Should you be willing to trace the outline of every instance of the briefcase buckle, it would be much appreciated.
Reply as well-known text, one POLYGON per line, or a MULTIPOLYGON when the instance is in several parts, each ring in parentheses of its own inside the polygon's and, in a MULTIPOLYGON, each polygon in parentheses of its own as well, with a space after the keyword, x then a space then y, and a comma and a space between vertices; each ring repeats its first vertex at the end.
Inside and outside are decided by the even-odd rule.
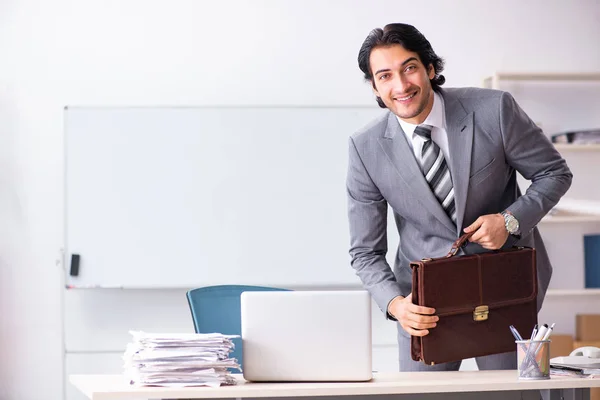
POLYGON ((473 313, 473 317, 474 321, 484 321, 488 319, 489 309, 489 307, 485 305, 481 305, 481 306, 476 307, 473 313))

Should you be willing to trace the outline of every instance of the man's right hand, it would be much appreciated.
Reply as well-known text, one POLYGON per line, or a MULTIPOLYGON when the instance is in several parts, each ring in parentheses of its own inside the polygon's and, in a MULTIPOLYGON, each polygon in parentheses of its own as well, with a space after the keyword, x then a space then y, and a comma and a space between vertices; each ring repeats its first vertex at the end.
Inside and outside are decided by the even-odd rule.
POLYGON ((430 329, 435 327, 439 317, 433 315, 436 310, 432 308, 419 306, 412 303, 412 293, 406 297, 398 296, 391 301, 388 307, 388 312, 397 319, 404 330, 412 336, 424 336, 428 334, 430 329))

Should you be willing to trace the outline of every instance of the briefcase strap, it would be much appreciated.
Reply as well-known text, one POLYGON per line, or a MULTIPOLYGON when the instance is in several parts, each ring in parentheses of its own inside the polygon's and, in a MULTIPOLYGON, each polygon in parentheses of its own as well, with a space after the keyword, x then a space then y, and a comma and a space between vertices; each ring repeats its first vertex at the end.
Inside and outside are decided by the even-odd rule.
POLYGON ((466 233, 456 240, 452 246, 451 250, 449 252, 445 257, 445 258, 449 258, 453 256, 457 253, 459 249, 465 245, 467 241, 474 233, 475 232, 469 232, 471 233, 466 233))
MULTIPOLYGON (((459 250, 466 245, 468 240, 475 232, 466 233, 461 236, 453 243, 452 247, 448 253, 444 256, 435 258, 425 258, 420 261, 422 262, 426 262, 444 259, 450 258, 456 255, 459 250)), ((411 267, 417 267, 419 263, 411 263, 411 267)), ((522 247, 513 247, 513 249, 518 249, 522 247)))

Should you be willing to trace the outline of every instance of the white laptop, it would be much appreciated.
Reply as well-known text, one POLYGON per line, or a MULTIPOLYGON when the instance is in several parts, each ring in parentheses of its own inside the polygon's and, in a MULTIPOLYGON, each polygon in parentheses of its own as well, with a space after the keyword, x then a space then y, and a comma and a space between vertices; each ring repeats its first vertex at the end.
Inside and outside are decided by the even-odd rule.
POLYGON ((253 381, 366 381, 372 379, 371 300, 367 291, 290 291, 244 292, 241 296, 241 333, 243 346, 243 375, 246 380, 253 381))

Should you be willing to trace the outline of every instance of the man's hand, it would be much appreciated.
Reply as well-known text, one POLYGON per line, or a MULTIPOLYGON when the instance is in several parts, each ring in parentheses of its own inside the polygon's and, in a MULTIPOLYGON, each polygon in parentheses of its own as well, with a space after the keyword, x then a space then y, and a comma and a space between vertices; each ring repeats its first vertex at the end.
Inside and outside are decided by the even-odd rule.
POLYGON ((470 242, 474 242, 479 244, 486 249, 494 250, 499 249, 503 246, 507 239, 509 234, 505 226, 504 217, 500 214, 491 214, 481 216, 472 224, 464 229, 465 233, 475 232, 469 239, 470 242))
POLYGON ((423 307, 412 304, 412 293, 406 297, 399 296, 392 300, 388 307, 388 312, 395 317, 406 332, 413 336, 424 336, 430 333, 428 329, 434 328, 439 318, 433 314, 435 313, 435 309, 427 307, 423 307))

